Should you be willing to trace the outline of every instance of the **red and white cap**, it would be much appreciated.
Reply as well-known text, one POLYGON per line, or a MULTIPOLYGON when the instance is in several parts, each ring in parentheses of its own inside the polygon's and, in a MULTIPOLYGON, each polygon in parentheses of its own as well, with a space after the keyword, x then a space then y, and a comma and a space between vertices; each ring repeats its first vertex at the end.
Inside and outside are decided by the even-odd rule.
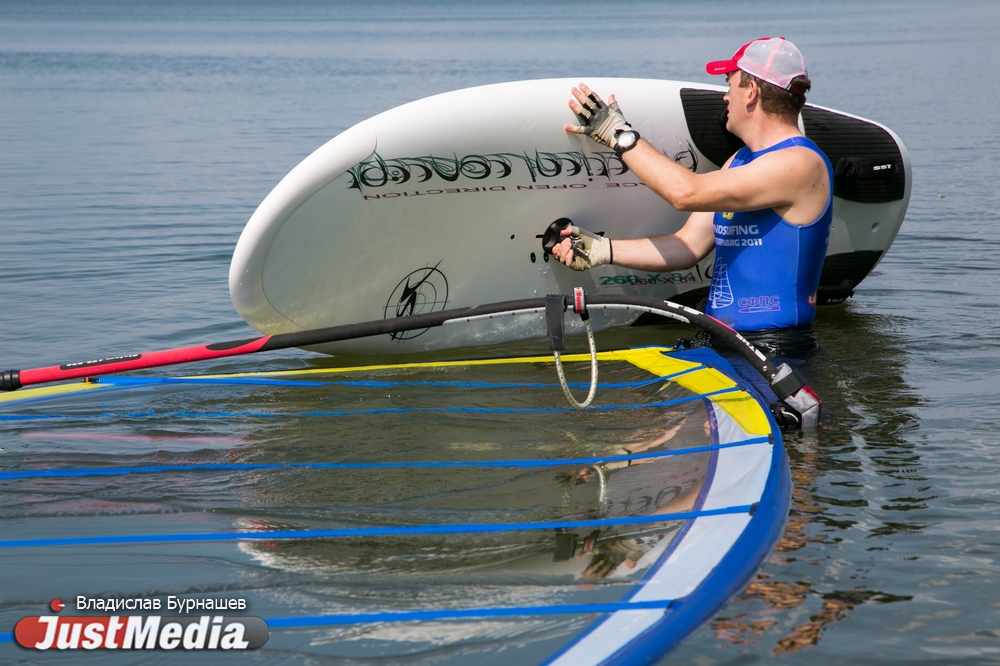
POLYGON ((727 74, 738 69, 795 94, 804 95, 807 90, 800 86, 792 86, 791 81, 797 76, 808 76, 803 56, 794 45, 782 37, 766 37, 751 41, 740 48, 731 59, 709 62, 706 66, 707 73, 714 75, 727 74))

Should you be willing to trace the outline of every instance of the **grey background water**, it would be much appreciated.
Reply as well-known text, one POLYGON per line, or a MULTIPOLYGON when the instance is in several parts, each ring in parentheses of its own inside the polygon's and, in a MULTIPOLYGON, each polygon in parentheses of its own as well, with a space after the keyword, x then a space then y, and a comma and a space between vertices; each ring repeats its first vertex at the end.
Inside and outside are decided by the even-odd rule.
MULTIPOLYGON (((826 424, 817 438, 790 437, 796 500, 786 536, 751 587, 672 654, 671 663, 991 663, 1000 661, 1000 549, 997 430, 1000 417, 997 282, 1000 145, 997 116, 1000 8, 993 2, 714 2, 554 3, 132 1, 30 2, 4 1, 0 12, 0 366, 20 367, 243 337, 251 333, 234 312, 227 291, 228 260, 239 234, 254 208, 287 171, 328 138, 377 112, 426 95, 484 83, 557 76, 629 76, 708 81, 702 66, 759 35, 784 34, 804 51, 815 86, 809 101, 884 122, 909 148, 915 178, 909 213, 891 252, 849 303, 822 311, 816 325, 823 351, 808 367, 827 406, 826 424)), ((59 593, 39 581, 56 572, 5 560, 0 570, 0 615, 6 628, 59 593)), ((2 500, 3 538, 18 538, 25 515, 12 499, 2 500)), ((8 454, 30 455, 30 445, 14 439, 0 443, 8 454)), ((0 645, 0 660, 29 658, 9 645, 0 645)), ((292 663, 318 659, 292 650, 279 655, 292 663)), ((199 368, 259 367, 258 359, 199 368)), ((272 363, 302 364, 304 355, 290 352, 272 363)), ((662 329, 668 343, 677 331, 662 329)))

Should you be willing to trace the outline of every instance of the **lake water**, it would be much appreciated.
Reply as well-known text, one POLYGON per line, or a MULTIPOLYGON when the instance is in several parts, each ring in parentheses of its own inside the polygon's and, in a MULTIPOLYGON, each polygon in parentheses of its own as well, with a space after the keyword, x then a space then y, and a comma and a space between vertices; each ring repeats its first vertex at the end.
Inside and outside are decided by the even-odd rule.
MULTIPOLYGON (((784 34, 803 50, 814 85, 809 102, 870 118, 891 127, 908 147, 915 181, 907 218, 889 254, 846 305, 822 309, 815 325, 822 349, 807 368, 827 410, 818 436, 788 436, 795 485, 793 509, 785 536, 752 585, 668 658, 677 664, 992 663, 1000 662, 1000 447, 1000 312, 996 295, 1000 260, 1000 85, 992 66, 1000 60, 1000 7, 990 2, 550 2, 285 2, 96 0, 72 2, 5 0, 0 6, 0 361, 3 370, 253 336, 236 314, 228 296, 228 262, 240 232, 256 206, 289 169, 329 138, 378 112, 427 95, 487 83, 547 77, 629 76, 709 82, 703 66, 759 35, 784 34)), ((100 550, 0 557, 0 634, 58 596, 168 594, 242 590, 264 608, 324 609, 309 574, 270 571, 221 546, 143 566, 141 551, 124 564, 103 559, 100 550)), ((0 529, 7 540, 101 519, 132 525, 202 520, 203 529, 241 519, 239 485, 178 488, 155 485, 110 498, 87 486, 0 482, 0 529)), ((0 467, 35 461, 128 461, 172 449, 145 426, 146 440, 46 440, 17 429, 0 430, 0 467)), ((315 642, 307 649, 287 640, 255 657, 291 663, 337 663, 315 642)), ((268 357, 198 366, 197 372, 304 365, 310 355, 288 351, 268 357)), ((612 333, 601 342, 674 341, 677 328, 612 333)), ((66 655, 31 655, 0 643, 0 661, 70 662, 66 655)), ((218 434, 203 446, 223 458, 241 455, 242 445, 218 434)), ((301 495, 279 485, 272 492, 301 495)))

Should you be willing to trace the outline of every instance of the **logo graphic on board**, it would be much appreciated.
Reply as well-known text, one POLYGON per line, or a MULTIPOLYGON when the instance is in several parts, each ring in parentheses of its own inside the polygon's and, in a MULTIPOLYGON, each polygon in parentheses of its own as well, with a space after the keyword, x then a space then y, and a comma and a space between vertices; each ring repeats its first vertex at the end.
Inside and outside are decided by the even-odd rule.
MULTIPOLYGON (((611 179, 629 172, 628 167, 614 151, 592 152, 588 154, 579 151, 563 152, 545 152, 536 150, 533 155, 526 153, 498 153, 443 157, 430 155, 409 157, 387 158, 375 153, 372 158, 359 163, 347 171, 350 178, 349 189, 355 189, 362 192, 387 186, 406 186, 439 181, 455 183, 461 178, 479 181, 504 179, 514 174, 530 176, 532 183, 545 179, 584 176, 611 179)), ((679 152, 677 160, 685 166, 691 161, 679 152)))
MULTIPOLYGON (((389 296, 384 309, 384 318, 402 317, 444 310, 448 299, 448 282, 446 277, 437 267, 440 262, 433 267, 427 267, 414 270, 402 279, 389 296)), ((390 334, 392 339, 401 341, 415 338, 427 330, 425 329, 398 332, 390 334)))
POLYGON ((676 153, 672 156, 673 161, 693 172, 697 172, 698 164, 697 154, 690 142, 687 142, 687 149, 676 153))

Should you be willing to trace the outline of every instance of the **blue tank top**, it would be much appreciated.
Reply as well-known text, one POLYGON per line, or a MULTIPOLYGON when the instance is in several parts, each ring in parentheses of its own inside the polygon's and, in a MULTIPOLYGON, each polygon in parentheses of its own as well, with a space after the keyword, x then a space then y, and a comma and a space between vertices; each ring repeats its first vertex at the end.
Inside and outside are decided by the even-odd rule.
POLYGON ((827 168, 831 192, 824 213, 810 225, 798 226, 786 222, 771 208, 754 211, 714 214, 716 255, 706 313, 737 330, 757 330, 791 328, 808 324, 815 318, 816 293, 828 242, 832 219, 833 170, 828 158, 812 141, 804 137, 794 137, 755 153, 744 147, 736 153, 728 168, 738 168, 767 153, 795 146, 807 147, 821 156, 827 168))

